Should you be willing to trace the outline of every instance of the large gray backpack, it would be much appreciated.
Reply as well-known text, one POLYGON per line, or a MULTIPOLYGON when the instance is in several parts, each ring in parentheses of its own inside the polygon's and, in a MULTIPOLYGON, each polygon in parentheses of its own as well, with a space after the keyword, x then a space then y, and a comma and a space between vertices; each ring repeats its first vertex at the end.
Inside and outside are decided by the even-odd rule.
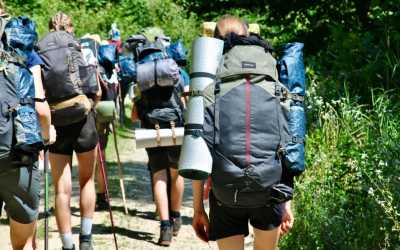
POLYGON ((46 92, 46 96, 49 102, 52 113, 52 123, 56 126, 66 126, 80 121, 84 119, 91 109, 91 103, 85 94, 95 94, 98 89, 96 86, 92 87, 92 79, 91 75, 95 77, 96 70, 84 60, 80 45, 73 35, 64 31, 54 31, 46 35, 38 44, 39 54, 44 62, 43 75, 43 80, 44 88, 46 92), (91 93, 85 93, 86 89, 91 93))
POLYGON ((224 205, 234 207, 260 207, 275 203, 280 203, 291 199, 292 189, 281 182, 283 170, 281 159, 284 146, 290 139, 288 128, 288 117, 291 99, 285 86, 279 82, 275 59, 261 47, 252 45, 234 47, 224 55, 224 59, 218 71, 216 84, 208 87, 205 91, 205 110, 204 137, 213 156, 212 185, 213 194, 224 205))
POLYGON ((61 101, 83 93, 81 85, 82 85, 79 73, 79 67, 85 65, 85 63, 80 48, 79 44, 72 35, 64 31, 54 31, 46 35, 38 44, 39 54, 44 62, 44 68, 43 72, 44 86, 49 103, 53 103, 61 101))

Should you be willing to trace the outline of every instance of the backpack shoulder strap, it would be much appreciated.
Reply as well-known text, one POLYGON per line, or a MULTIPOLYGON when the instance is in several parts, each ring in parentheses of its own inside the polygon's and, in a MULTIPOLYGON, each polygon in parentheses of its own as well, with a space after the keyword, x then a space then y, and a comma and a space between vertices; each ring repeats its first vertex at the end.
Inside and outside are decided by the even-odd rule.
POLYGON ((213 146, 218 145, 220 141, 219 132, 220 131, 219 124, 219 114, 220 116, 219 109, 220 111, 219 103, 217 100, 219 97, 221 90, 221 85, 220 87, 221 81, 222 80, 218 79, 215 84, 214 95, 214 123, 213 138, 214 138, 213 142, 213 146))

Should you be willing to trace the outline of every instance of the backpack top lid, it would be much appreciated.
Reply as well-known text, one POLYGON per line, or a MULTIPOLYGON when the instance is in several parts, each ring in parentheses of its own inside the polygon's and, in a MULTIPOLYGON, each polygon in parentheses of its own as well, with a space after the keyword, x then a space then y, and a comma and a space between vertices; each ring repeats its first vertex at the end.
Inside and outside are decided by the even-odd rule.
POLYGON ((73 35, 73 34, 69 33, 65 31, 51 31, 37 43, 37 45, 39 49, 38 53, 41 54, 46 53, 56 48, 65 47, 71 47, 80 48, 79 44, 73 35))
POLYGON ((29 17, 21 16, 19 17, 14 17, 9 20, 4 27, 4 31, 6 35, 7 43, 10 46, 15 49, 20 49, 24 51, 31 51, 36 43, 38 38, 36 31, 36 26, 35 22, 28 18, 29 17))
POLYGON ((278 81, 278 73, 276 67, 276 61, 270 53, 266 53, 264 48, 260 46, 254 45, 238 45, 235 46, 225 54, 222 61, 217 73, 218 77, 222 79, 232 79, 241 78, 245 75, 266 75, 271 77, 274 81, 278 81))
POLYGON ((164 50, 164 46, 159 42, 149 42, 144 44, 138 48, 138 61, 140 61, 142 60, 147 56, 153 53, 159 52, 163 52, 164 50))

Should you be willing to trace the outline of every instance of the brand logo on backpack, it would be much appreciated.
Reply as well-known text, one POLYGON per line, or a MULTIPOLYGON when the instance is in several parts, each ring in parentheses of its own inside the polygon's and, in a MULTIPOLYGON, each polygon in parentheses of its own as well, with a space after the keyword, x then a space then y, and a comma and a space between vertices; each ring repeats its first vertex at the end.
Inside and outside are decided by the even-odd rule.
POLYGON ((255 69, 256 67, 256 63, 254 62, 242 61, 242 68, 244 69, 248 68, 246 69, 255 69))

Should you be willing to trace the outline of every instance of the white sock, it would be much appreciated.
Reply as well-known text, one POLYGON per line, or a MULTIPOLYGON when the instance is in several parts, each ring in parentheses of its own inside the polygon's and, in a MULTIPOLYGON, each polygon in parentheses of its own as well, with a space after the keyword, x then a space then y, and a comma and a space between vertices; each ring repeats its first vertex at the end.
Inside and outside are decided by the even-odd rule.
POLYGON ((73 241, 72 232, 67 232, 69 233, 60 234, 60 235, 62 242, 63 248, 70 249, 74 248, 73 247, 73 241))
POLYGON ((92 232, 92 228, 93 220, 91 218, 81 217, 81 226, 80 231, 81 229, 81 235, 90 235, 92 232))

